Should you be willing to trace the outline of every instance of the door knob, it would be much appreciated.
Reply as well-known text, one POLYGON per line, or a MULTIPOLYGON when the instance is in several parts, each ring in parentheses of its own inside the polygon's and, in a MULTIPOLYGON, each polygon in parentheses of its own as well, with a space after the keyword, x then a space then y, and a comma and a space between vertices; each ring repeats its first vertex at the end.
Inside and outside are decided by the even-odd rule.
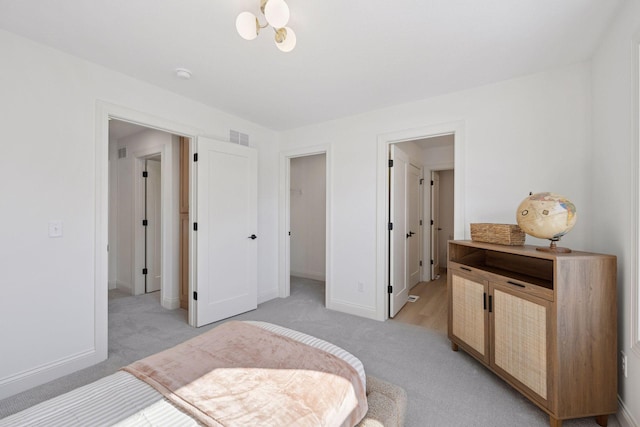
POLYGON ((253 234, 250 236, 248 237, 253 240, 257 239, 257 236, 254 234, 253 234))
POLYGON ((407 239, 408 238, 414 235, 415 234, 417 234, 411 231, 407 234, 406 235, 407 239))

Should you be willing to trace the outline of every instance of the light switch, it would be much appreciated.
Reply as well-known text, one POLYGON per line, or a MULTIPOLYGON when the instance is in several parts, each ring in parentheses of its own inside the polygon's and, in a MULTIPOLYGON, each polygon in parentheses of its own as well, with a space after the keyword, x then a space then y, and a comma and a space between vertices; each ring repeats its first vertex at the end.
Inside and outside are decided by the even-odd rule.
POLYGON ((63 225, 62 221, 57 220, 53 220, 48 222, 48 231, 49 237, 62 237, 63 235, 63 225))

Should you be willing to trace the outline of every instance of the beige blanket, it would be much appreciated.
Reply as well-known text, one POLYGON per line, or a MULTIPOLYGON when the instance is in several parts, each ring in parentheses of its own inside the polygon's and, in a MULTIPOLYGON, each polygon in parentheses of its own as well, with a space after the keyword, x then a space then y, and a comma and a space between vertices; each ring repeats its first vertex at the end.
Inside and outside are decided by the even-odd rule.
POLYGON ((176 405, 204 424, 210 426, 355 426, 367 413, 367 402, 364 387, 355 369, 338 357, 294 340, 243 322, 231 321, 173 348, 156 354, 131 364, 123 369, 151 385, 176 405))

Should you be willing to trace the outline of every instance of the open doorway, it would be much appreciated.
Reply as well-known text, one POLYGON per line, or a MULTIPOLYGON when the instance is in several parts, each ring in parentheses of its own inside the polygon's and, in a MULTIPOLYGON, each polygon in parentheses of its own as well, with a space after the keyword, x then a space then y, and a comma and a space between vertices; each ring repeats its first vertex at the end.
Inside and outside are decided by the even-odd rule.
POLYGON ((290 293, 305 292, 322 299, 325 306, 326 260, 326 153, 290 158, 289 178, 290 244, 290 293))
MULTIPOLYGON (((394 302, 390 300, 390 317, 397 321, 417 325, 446 334, 447 307, 446 300, 446 261, 447 241, 454 237, 454 134, 447 134, 390 144, 391 149, 402 150, 409 166, 406 167, 406 200, 402 202, 402 197, 390 198, 390 217, 394 220, 393 228, 396 229, 396 218, 400 219, 399 224, 401 229, 404 223, 398 216, 398 211, 405 215, 406 223, 410 225, 411 198, 419 199, 422 213, 420 219, 425 226, 420 228, 421 266, 420 280, 416 283, 410 274, 412 261, 409 250, 413 230, 411 225, 405 231, 401 230, 394 236, 390 233, 390 280, 395 286, 402 277, 394 273, 402 266, 406 272, 407 303, 398 308, 396 313, 391 312, 394 302), (418 197, 414 195, 409 184, 411 180, 410 166, 420 164, 426 185, 421 186, 418 197), (395 254, 403 255, 401 251, 393 251, 394 240, 406 245, 407 250, 405 259, 396 259, 395 254), (404 203, 405 208, 399 210, 398 203, 404 203)), ((395 159, 392 167, 402 166, 402 159, 397 163, 395 159)), ((389 187, 390 192, 394 193, 394 184, 391 179, 389 187)), ((397 170, 390 173, 390 177, 399 175, 397 170)), ((402 190, 395 187, 396 193, 402 190)))
POLYGON ((163 308, 174 309, 180 306, 180 298, 176 270, 179 270, 180 249, 171 243, 179 233, 178 193, 180 177, 180 136, 120 120, 112 119, 109 123, 109 162, 108 281, 110 290, 115 289, 125 294, 138 295, 157 291, 158 302, 163 308))
POLYGON ((292 275, 308 276, 303 280, 313 280, 324 281, 324 290, 317 286, 311 289, 326 308, 334 308, 332 299, 331 262, 332 247, 330 238, 331 222, 331 148, 328 144, 285 151, 280 153, 279 228, 279 297, 284 298, 290 296, 292 289, 292 275), (312 240, 308 237, 302 242, 294 241, 304 233, 308 232, 305 228, 305 214, 311 207, 314 212, 309 216, 315 223, 312 240), (292 261, 298 262, 308 258, 316 256, 314 261, 308 262, 307 266, 292 265, 292 261), (302 249, 312 241, 315 242, 313 249, 302 249), (308 163, 312 163, 308 171, 303 167, 308 163), (296 204, 301 208, 301 215, 297 213, 296 204), (305 202, 310 198, 314 199, 311 204, 305 202), (324 253, 319 256, 319 251, 324 253))

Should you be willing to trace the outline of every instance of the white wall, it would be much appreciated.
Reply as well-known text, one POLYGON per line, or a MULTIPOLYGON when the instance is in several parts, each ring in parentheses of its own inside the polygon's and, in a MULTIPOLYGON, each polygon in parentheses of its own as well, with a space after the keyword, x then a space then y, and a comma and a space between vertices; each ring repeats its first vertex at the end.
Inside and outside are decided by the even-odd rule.
POLYGON ((326 220, 326 154, 292 158, 290 162, 290 201, 291 243, 290 250, 291 258, 290 265, 291 275, 317 280, 325 281, 326 220))
POLYGON ((592 194, 590 205, 593 216, 590 244, 596 251, 614 254, 618 257, 618 275, 619 349, 627 353, 628 379, 619 373, 619 395, 622 401, 623 426, 629 425, 640 426, 640 346, 637 342, 638 338, 632 336, 634 319, 633 306, 639 296, 632 291, 638 287, 638 253, 637 249, 638 217, 638 110, 633 108, 638 96, 638 47, 640 43, 640 2, 628 0, 603 40, 593 59, 593 109, 594 113, 592 157, 590 163, 592 194))
POLYGON ((466 197, 465 234, 469 235, 468 226, 470 222, 513 222, 517 206, 528 191, 554 191, 568 196, 576 205, 581 215, 576 226, 562 243, 576 249, 588 249, 590 222, 587 206, 590 196, 587 150, 590 146, 590 63, 580 63, 560 69, 470 90, 284 132, 280 146, 282 150, 331 142, 333 183, 331 204, 333 221, 331 235, 333 252, 329 261, 333 275, 330 306, 377 318, 379 304, 384 304, 384 277, 376 277, 376 253, 377 234, 385 231, 376 229, 377 198, 384 197, 376 187, 378 166, 377 153, 377 139, 379 135, 452 122, 464 122, 465 132, 466 162, 462 167, 466 182, 462 183, 466 197), (364 283, 364 292, 358 292, 358 282, 364 283))
POLYGON ((263 300, 277 295, 277 230, 278 158, 276 133, 249 122, 120 74, 0 30, 0 49, 4 63, 13 65, 0 70, 0 127, 3 133, 3 153, 0 157, 0 193, 3 197, 3 223, 0 227, 0 257, 3 295, 0 299, 0 325, 12 325, 0 328, 0 394, 1 398, 97 362, 106 354, 95 331, 106 319, 107 278, 96 287, 95 280, 102 280, 96 265, 96 240, 99 236, 96 221, 99 206, 104 206, 106 223, 106 201, 97 201, 96 129, 97 101, 103 101, 193 129, 197 133, 228 140, 229 129, 238 129, 250 135, 251 145, 259 149, 259 297, 263 300), (63 238, 47 238, 48 220, 63 220, 64 234, 63 238))

